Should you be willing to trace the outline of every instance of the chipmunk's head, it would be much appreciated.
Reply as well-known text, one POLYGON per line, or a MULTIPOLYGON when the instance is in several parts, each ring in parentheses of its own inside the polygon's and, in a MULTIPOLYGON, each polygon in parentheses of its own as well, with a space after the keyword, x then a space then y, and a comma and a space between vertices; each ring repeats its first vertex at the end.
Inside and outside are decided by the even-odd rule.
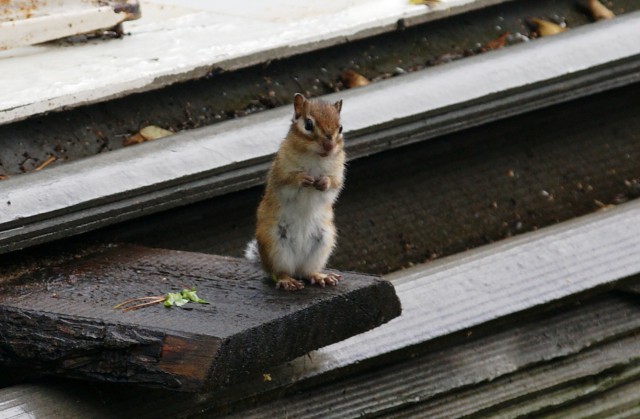
POLYGON ((344 141, 342 135, 342 126, 340 123, 340 114, 342 106, 342 100, 332 104, 321 100, 308 100, 301 94, 297 93, 294 97, 294 115, 292 127, 305 142, 304 146, 307 150, 315 153, 323 157, 336 153, 342 150, 344 145, 344 141))

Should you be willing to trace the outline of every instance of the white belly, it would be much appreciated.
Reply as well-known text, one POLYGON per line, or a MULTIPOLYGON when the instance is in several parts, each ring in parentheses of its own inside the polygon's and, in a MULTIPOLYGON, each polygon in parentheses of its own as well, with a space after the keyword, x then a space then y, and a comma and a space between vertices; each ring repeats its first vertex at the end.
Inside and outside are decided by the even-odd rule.
POLYGON ((330 254, 335 242, 335 231, 332 224, 332 211, 330 206, 337 194, 332 191, 322 192, 310 188, 284 188, 281 192, 281 207, 278 216, 278 222, 272 233, 276 250, 280 257, 276 258, 283 264, 280 268, 293 275, 305 275, 316 272, 323 268, 330 254))

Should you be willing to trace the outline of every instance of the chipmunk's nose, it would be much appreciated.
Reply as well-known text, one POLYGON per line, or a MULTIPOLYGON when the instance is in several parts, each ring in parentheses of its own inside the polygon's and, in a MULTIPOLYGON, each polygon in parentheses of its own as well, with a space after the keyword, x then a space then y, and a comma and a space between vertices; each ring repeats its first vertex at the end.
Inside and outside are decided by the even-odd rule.
POLYGON ((332 142, 331 138, 324 138, 322 144, 323 148, 326 152, 330 152, 334 147, 334 143, 332 142))

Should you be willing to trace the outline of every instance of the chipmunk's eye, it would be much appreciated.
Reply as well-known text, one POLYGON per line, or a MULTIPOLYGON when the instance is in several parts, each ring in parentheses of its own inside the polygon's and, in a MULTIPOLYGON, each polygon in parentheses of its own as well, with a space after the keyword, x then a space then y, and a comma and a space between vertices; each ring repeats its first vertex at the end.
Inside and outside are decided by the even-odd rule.
POLYGON ((312 131, 313 129, 313 122, 312 120, 307 118, 306 120, 305 118, 305 124, 304 126, 306 131, 312 131))
POLYGON ((339 133, 341 134, 343 131, 343 127, 341 124, 339 127, 339 133))

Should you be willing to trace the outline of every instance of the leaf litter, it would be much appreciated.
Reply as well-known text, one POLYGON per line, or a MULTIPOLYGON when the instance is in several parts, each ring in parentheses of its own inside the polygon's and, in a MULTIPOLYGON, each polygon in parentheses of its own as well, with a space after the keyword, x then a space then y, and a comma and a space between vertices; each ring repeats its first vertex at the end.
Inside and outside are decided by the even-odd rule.
POLYGON ((166 307, 170 308, 174 306, 181 307, 190 302, 202 304, 210 304, 208 302, 198 296, 196 292, 196 288, 192 287, 191 289, 184 289, 179 292, 173 293, 170 292, 165 295, 141 297, 132 298, 125 301, 114 306, 116 310, 120 309, 124 312, 135 310, 161 303, 166 307))

